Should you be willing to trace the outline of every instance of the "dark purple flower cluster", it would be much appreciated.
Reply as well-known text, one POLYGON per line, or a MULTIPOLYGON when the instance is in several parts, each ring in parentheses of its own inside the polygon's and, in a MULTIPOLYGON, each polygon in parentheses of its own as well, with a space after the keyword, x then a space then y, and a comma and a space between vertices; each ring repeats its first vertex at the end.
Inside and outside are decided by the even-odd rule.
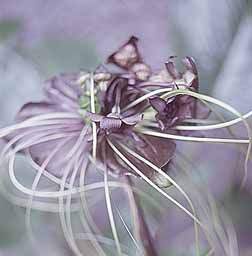
MULTIPOLYGON (((155 124, 152 129, 167 131, 188 119, 203 118, 208 114, 201 115, 203 108, 195 98, 184 95, 174 96, 167 99, 162 98, 161 91, 183 89, 198 91, 198 75, 194 60, 187 56, 183 61, 185 68, 185 72, 179 72, 176 68, 174 62, 175 57, 171 57, 162 70, 154 72, 144 61, 138 50, 136 37, 131 37, 127 42, 108 58, 108 62, 120 68, 122 72, 97 71, 93 73, 83 72, 76 74, 58 76, 46 81, 45 88, 46 101, 36 103, 32 102, 24 105, 18 114, 18 120, 23 121, 44 114, 57 112, 68 112, 78 115, 77 118, 62 120, 56 119, 56 123, 48 125, 48 130, 53 127, 54 134, 65 134, 71 136, 55 154, 54 161, 49 163, 47 169, 59 178, 64 174, 60 171, 67 161, 65 157, 69 152, 84 128, 87 127, 87 131, 83 139, 83 148, 81 152, 83 158, 87 158, 92 151, 94 139, 97 147, 96 158, 98 165, 105 166, 112 175, 117 176, 135 173, 131 169, 109 146, 108 140, 122 150, 121 144, 125 145, 132 150, 150 161, 160 168, 167 166, 173 157, 176 146, 175 141, 142 134, 141 129, 137 129, 143 121, 155 124), (96 125, 95 139, 90 122, 96 125), (91 103, 92 96, 94 107, 92 112, 91 103), (151 119, 145 119, 145 115, 150 115, 151 119), (94 87, 92 92, 91 83, 94 87)), ((41 165, 52 151, 64 138, 46 141, 28 147, 35 162, 41 165)), ((128 153, 124 152, 126 157, 149 178, 154 180, 155 173, 151 168, 128 153)), ((28 129, 23 129, 18 133, 24 133, 28 129)), ((36 132, 37 128, 31 128, 36 132)))

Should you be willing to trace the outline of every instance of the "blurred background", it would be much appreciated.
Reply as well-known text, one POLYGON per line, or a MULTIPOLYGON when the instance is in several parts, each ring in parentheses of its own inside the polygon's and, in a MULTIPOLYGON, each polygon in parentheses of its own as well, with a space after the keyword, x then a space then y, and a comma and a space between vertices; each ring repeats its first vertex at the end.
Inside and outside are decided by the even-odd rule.
MULTIPOLYGON (((160 68, 170 55, 183 56, 193 56, 196 60, 200 76, 200 91, 218 98, 230 104, 242 113, 250 111, 252 107, 252 28, 251 1, 241 0, 223 0, 219 1, 207 0, 167 0, 151 1, 109 0, 105 1, 97 0, 54 1, 44 0, 0 0, 0 127, 13 123, 17 111, 24 102, 42 99, 41 85, 42 81, 54 75, 87 69, 94 69, 100 64, 105 62, 107 57, 133 34, 140 38, 139 48, 146 62, 154 68, 160 68)), ((244 191, 239 191, 239 182, 243 171, 241 165, 237 164, 240 157, 235 148, 227 146, 208 146, 206 155, 204 146, 184 143, 187 145, 181 145, 180 151, 197 164, 204 181, 204 186, 210 189, 219 205, 228 212, 237 232, 240 255, 245 256, 252 255, 252 196, 251 183, 244 191)), ((12 205, 0 196, 0 256, 35 255, 26 242, 23 209, 12 205)), ((49 255, 71 255, 63 239, 55 217, 36 213, 36 228, 43 253, 49 255)), ((174 245, 172 233, 180 235, 184 225, 170 225, 169 220, 178 214, 171 209, 159 216, 168 224, 159 227, 156 235, 157 243, 163 250, 169 240, 172 249, 174 245)), ((173 250, 168 248, 164 255, 186 255, 184 254, 170 254, 173 250)), ((247 137, 242 129, 239 137, 247 137)))

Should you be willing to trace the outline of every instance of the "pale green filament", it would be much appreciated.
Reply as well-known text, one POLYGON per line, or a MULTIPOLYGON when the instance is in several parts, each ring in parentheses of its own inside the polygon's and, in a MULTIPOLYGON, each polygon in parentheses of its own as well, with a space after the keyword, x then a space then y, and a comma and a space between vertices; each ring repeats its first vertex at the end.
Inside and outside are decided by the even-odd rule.
MULTIPOLYGON (((91 73, 90 76, 90 96, 91 112, 94 113, 96 112, 95 107, 95 101, 94 84, 94 80, 93 73, 91 73)), ((92 127, 93 143, 92 154, 94 159, 96 159, 97 143, 97 126, 95 122, 92 122, 92 127)))
POLYGON ((108 169, 104 170, 104 182, 105 196, 107 208, 109 219, 112 231, 113 236, 116 244, 117 251, 119 256, 122 255, 122 250, 120 244, 118 235, 115 223, 112 207, 110 196, 109 188, 108 183, 107 170, 108 169))

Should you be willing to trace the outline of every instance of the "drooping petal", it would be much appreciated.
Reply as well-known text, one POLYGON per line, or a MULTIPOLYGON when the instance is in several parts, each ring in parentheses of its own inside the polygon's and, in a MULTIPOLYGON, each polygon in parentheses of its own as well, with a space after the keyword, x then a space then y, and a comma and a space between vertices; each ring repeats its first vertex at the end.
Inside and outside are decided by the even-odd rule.
POLYGON ((107 168, 112 175, 117 177, 129 172, 130 170, 130 168, 122 161, 120 159, 114 152, 111 148, 106 142, 104 139, 100 145, 100 146, 97 151, 97 157, 100 162, 102 166, 107 166, 107 168), (105 155, 104 153, 105 150, 105 155))
POLYGON ((184 79, 189 80, 188 82, 190 87, 196 91, 198 91, 199 88, 198 73, 195 61, 192 57, 188 57, 187 55, 187 57, 182 60, 182 61, 185 66, 187 70, 184 74, 184 79), (195 77, 193 80, 191 73, 195 75, 195 77))
POLYGON ((136 150, 159 167, 161 167, 160 168, 164 166, 170 161, 174 154, 176 148, 176 144, 173 141, 169 140, 163 140, 163 139, 151 136, 146 136, 145 134, 144 139, 142 135, 142 137, 144 140, 146 144, 144 147, 138 147, 137 143, 136 146, 136 150))
MULTIPOLYGON (((75 152, 73 150, 80 135, 81 127, 79 132, 71 132, 74 136, 69 138, 65 144, 60 148, 54 156, 52 161, 47 164, 46 169, 49 173, 59 178, 63 178, 65 168, 71 159, 71 158, 75 156, 75 152)), ((53 150, 61 143, 62 143, 63 139, 58 139, 56 140, 50 141, 37 144, 29 148, 30 150, 31 156, 34 162, 41 166, 48 157, 53 150)), ((89 153, 92 143, 88 142, 86 136, 81 143, 82 150, 82 154, 79 156, 84 159, 88 157, 89 153)), ((72 171, 69 174, 70 177, 72 171)), ((76 174, 79 176, 80 173, 76 174)))
POLYGON ((123 89, 127 86, 127 79, 123 78, 115 78, 109 86, 107 91, 107 95, 105 96, 107 96, 106 100, 111 103, 116 95, 116 90, 118 89, 122 90, 123 89))
POLYGON ((193 88, 195 89, 197 88, 194 88, 193 83, 197 78, 195 74, 188 70, 183 73, 183 78, 185 82, 185 84, 189 87, 193 88))
MULTIPOLYGON (((116 135, 112 134, 111 139, 114 144, 121 143, 125 145, 138 154, 147 159, 160 168, 165 167, 169 163, 173 156, 175 151, 176 145, 173 141, 169 141, 154 137, 138 134, 136 136, 141 138, 141 143, 137 142, 139 141, 132 140, 132 136, 126 134, 124 135, 116 135)), ((128 153, 124 151, 124 153, 131 162, 141 170, 144 174, 150 178, 154 176, 155 171, 143 162, 137 159, 128 153)), ((126 168, 119 163, 121 165, 118 168, 122 170, 126 168)), ((135 174, 129 167, 128 172, 135 174)))
POLYGON ((207 117, 210 115, 211 111, 206 105, 199 101, 197 101, 196 112, 196 118, 203 119, 209 118, 207 117))
POLYGON ((177 116, 178 120, 183 121, 185 119, 187 119, 196 118, 195 114, 193 110, 194 106, 193 106, 189 104, 182 104, 179 108, 177 114, 177 116))
POLYGON ((182 60, 182 61, 185 66, 186 66, 187 70, 191 71, 192 73, 196 75, 198 74, 196 64, 194 58, 188 56, 186 57, 182 60))
POLYGON ((99 95, 98 95, 102 109, 103 114, 105 114, 105 115, 109 114, 116 103, 117 99, 118 101, 118 96, 121 98, 124 91, 124 94, 127 89, 128 83, 127 78, 115 77, 110 82, 106 91, 107 92, 99 92, 99 95))
POLYGON ((182 78, 181 77, 181 75, 176 68, 173 60, 175 57, 176 56, 171 56, 169 59, 169 61, 165 63, 166 68, 168 72, 170 75, 174 80, 182 78))

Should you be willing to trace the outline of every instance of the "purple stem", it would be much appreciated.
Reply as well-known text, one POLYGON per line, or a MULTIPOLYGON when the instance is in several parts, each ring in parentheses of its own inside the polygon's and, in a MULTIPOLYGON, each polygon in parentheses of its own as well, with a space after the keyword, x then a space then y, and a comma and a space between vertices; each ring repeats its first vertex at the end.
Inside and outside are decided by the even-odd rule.
POLYGON ((126 176, 126 181, 130 188, 133 196, 136 209, 139 226, 138 232, 139 232, 138 236, 140 240, 142 243, 144 250, 144 255, 147 256, 157 256, 158 254, 154 246, 152 237, 149 230, 148 226, 145 220, 144 212, 141 206, 140 201, 138 196, 132 189, 133 182, 129 176, 126 176))

